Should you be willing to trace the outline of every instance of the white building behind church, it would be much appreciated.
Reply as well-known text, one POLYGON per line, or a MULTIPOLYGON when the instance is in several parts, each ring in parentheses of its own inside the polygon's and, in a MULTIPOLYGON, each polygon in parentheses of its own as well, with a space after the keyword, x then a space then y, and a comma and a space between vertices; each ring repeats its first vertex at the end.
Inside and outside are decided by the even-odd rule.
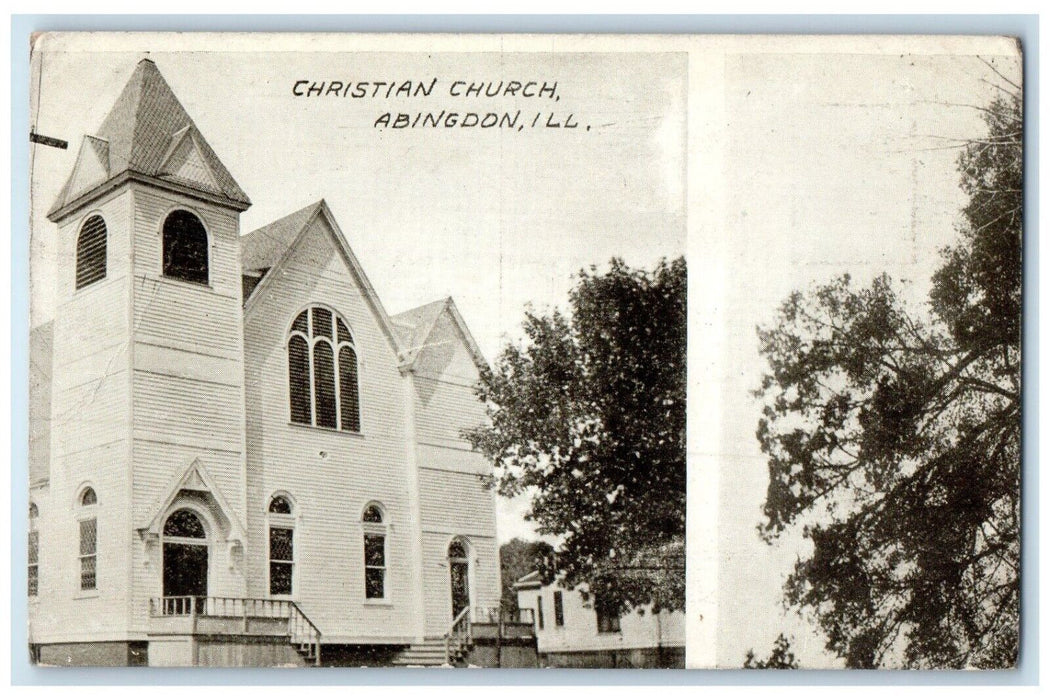
POLYGON ((485 362, 451 299, 388 316, 325 201, 316 202, 242 237, 238 217, 251 203, 192 121, 152 61, 141 60, 100 129, 83 139, 73 172, 47 217, 58 227, 55 318, 31 331, 30 558, 30 641, 38 662, 56 664, 245 665, 445 661, 443 638, 462 609, 471 617, 498 605, 500 594, 494 494, 483 483, 492 468, 460 435, 486 419, 472 389, 485 362))

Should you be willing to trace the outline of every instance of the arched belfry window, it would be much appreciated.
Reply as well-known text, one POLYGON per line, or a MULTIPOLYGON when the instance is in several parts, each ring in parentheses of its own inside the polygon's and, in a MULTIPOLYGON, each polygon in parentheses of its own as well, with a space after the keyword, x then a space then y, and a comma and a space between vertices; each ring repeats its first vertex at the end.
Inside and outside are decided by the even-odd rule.
POLYGON ((105 278, 107 269, 107 227, 102 217, 98 215, 92 215, 84 223, 81 228, 77 239, 76 260, 76 290, 88 285, 105 278))
POLYGON ((292 325, 288 342, 290 420, 295 423, 360 432, 360 416, 357 353, 347 324, 337 315, 327 308, 315 306, 300 313, 292 325))
POLYGON ((207 284, 209 280, 208 239, 204 226, 198 217, 186 210, 176 210, 169 214, 163 223, 163 276, 199 283, 207 284))

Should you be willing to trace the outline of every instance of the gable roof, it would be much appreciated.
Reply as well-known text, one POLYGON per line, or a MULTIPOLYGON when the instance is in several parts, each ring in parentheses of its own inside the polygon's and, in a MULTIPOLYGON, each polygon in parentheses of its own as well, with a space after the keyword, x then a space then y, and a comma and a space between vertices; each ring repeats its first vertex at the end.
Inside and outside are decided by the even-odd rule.
POLYGON ((106 176, 87 190, 83 189, 84 182, 74 182, 78 167, 73 171, 48 214, 51 219, 74 201, 125 173, 130 172, 195 188, 207 190, 246 209, 251 202, 204 138, 153 62, 147 58, 138 63, 134 72, 97 132, 88 138, 91 148, 82 148, 78 160, 89 155, 101 162, 106 176), (188 140, 198 150, 199 159, 212 179, 187 183, 178 172, 167 172, 174 149, 188 140), (108 144, 104 150, 100 143, 108 144))
POLYGON ((272 222, 241 237, 241 251, 242 273, 252 275, 258 275, 275 266, 291 247, 301 232, 323 206, 323 199, 318 201, 272 222))
POLYGON ((470 332, 451 297, 413 308, 390 318, 402 345, 402 368, 412 369, 425 347, 442 313, 447 311, 453 323, 478 369, 482 370, 489 369, 488 364, 475 340, 470 332))
POLYGON ((380 327, 395 353, 400 359, 400 343, 386 311, 343 234, 325 200, 321 200, 241 237, 242 275, 262 277, 258 281, 251 283, 250 295, 244 302, 245 317, 251 313, 259 298, 263 297, 267 288, 278 278, 291 250, 298 246, 302 238, 311 228, 312 222, 321 217, 328 225, 334 242, 352 276, 356 278, 362 290, 364 299, 371 307, 380 327))
POLYGON ((423 305, 391 316, 391 321, 401 344, 404 362, 409 365, 413 363, 420 350, 424 347, 426 339, 430 334, 439 316, 444 310, 450 298, 446 298, 423 305))

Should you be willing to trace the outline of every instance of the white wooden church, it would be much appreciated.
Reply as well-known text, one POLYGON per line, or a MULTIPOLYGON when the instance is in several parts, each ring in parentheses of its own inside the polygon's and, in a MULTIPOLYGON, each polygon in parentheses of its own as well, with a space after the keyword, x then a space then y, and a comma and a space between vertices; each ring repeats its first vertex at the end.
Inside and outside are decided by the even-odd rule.
POLYGON ((498 605, 500 594, 494 495, 483 482, 492 467, 459 434, 485 420, 472 388, 484 361, 451 298, 388 316, 324 200, 242 236, 238 217, 251 203, 197 128, 152 61, 142 60, 99 129, 84 137, 72 172, 47 217, 58 226, 57 307, 52 321, 31 330, 31 420, 28 584, 31 652, 39 663, 70 665, 267 665, 444 663, 450 630, 498 605))

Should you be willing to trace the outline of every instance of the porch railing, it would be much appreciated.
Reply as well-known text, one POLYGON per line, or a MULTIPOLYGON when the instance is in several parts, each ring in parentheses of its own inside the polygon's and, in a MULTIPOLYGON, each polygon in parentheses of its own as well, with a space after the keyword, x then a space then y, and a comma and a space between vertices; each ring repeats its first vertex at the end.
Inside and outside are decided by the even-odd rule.
POLYGON ((475 607, 472 616, 472 621, 476 623, 486 623, 495 624, 500 622, 513 624, 517 623, 530 625, 534 623, 534 610, 529 608, 514 610, 510 610, 500 607, 475 607))
POLYGON ((464 607, 453 620, 445 635, 445 655, 447 664, 452 665, 455 659, 471 642, 471 607, 464 607))
POLYGON ((238 618, 242 619, 242 631, 247 632, 249 618, 260 619, 287 620, 290 641, 315 665, 320 665, 321 633, 294 601, 251 598, 182 596, 150 598, 150 615, 154 617, 190 617, 192 630, 196 632, 196 618, 202 617, 238 618))

